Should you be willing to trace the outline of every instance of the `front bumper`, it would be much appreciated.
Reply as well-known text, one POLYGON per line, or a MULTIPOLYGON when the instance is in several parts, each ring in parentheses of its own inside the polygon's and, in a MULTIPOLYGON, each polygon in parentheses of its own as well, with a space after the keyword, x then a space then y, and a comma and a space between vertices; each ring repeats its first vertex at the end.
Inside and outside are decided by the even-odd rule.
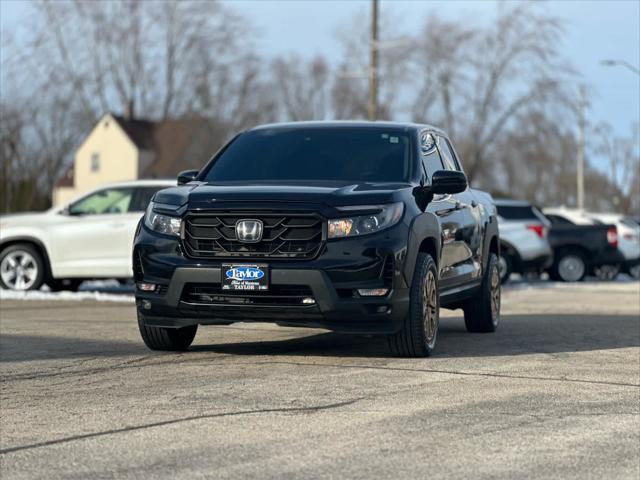
POLYGON ((378 234, 326 242, 318 256, 312 260, 295 261, 260 259, 242 259, 208 260, 187 258, 176 239, 158 235, 141 226, 134 242, 133 262, 135 281, 159 285, 155 292, 136 291, 136 306, 149 326, 176 328, 197 324, 225 324, 242 321, 267 322, 289 326, 316 327, 347 333, 374 334, 386 334, 398 331, 409 310, 409 289, 403 275, 404 260, 406 256, 408 229, 404 222, 378 234), (243 294, 234 293, 234 298, 228 298, 229 292, 221 289, 222 263, 260 263, 269 265, 269 291, 260 294, 259 303, 247 302, 243 294), (315 303, 279 302, 279 291, 286 288, 306 291, 315 303), (354 291, 364 288, 389 288, 389 293, 383 297, 360 297, 354 291), (209 292, 203 298, 191 293, 201 286, 209 292))
POLYGON ((166 290, 159 293, 136 292, 136 304, 149 326, 168 327, 180 327, 196 324, 225 324, 238 321, 272 322, 282 325, 325 328, 346 333, 392 333, 399 329, 400 323, 408 311, 409 289, 394 289, 385 297, 342 298, 332 283, 324 272, 317 270, 295 269, 270 269, 270 287, 275 288, 283 285, 309 287, 315 304, 284 305, 276 303, 270 304, 246 304, 219 302, 191 302, 184 298, 183 292, 188 284, 206 284, 219 287, 221 280, 221 267, 195 268, 185 267, 176 269, 166 290))

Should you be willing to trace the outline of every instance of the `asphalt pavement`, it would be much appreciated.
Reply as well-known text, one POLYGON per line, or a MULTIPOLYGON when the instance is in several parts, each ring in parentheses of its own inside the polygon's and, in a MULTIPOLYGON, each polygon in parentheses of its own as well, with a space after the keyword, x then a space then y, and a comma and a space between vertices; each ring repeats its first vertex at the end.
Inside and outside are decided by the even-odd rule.
POLYGON ((337 335, 320 330, 284 328, 259 323, 200 328, 192 349, 180 355, 147 351, 139 338, 133 304, 95 301, 0 300, 0 478, 5 479, 30 478, 64 479, 105 478, 390 478, 627 478, 640 479, 640 282, 629 282, 512 288, 504 292, 502 321, 496 334, 468 334, 459 312, 443 312, 436 356, 426 359, 392 358, 383 339, 337 335))

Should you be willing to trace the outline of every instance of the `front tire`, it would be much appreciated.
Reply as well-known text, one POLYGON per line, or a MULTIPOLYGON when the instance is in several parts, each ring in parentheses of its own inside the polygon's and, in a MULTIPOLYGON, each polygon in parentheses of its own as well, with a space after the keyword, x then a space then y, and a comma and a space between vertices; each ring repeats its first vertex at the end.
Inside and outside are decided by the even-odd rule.
POLYGON ((22 243, 8 246, 0 252, 0 286, 4 289, 17 291, 38 290, 44 282, 45 268, 44 260, 38 250, 31 245, 22 243))
POLYGON ((439 323, 439 296, 437 267, 431 255, 419 252, 410 292, 410 309, 399 332, 388 336, 388 343, 391 351, 397 356, 410 357, 426 357, 431 355, 435 347, 439 323))
POLYGON ((465 324, 467 331, 475 333, 487 333, 494 332, 498 327, 500 316, 501 292, 501 286, 498 259, 497 254, 491 253, 489 257, 486 270, 484 274, 480 290, 476 296, 467 302, 463 308, 465 324))
POLYGON ((194 325, 180 328, 173 328, 151 327, 146 325, 146 320, 144 315, 138 312, 138 325, 141 336, 146 346, 151 350, 170 351, 183 351, 187 350, 193 341, 197 331, 198 325, 194 325))
POLYGON ((68 291, 72 292, 76 292, 79 288, 83 281, 82 279, 53 279, 46 282, 52 292, 68 291))

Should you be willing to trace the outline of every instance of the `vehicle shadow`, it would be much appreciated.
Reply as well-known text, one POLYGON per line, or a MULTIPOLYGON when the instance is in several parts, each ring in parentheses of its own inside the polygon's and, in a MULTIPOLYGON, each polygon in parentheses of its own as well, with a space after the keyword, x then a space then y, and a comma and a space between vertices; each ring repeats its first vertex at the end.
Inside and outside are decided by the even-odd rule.
MULTIPOLYGON (((503 316, 500 327, 495 334, 467 334, 462 317, 442 319, 437 348, 435 353, 437 357, 466 357, 509 356, 542 353, 552 354, 636 347, 640 347, 640 319, 634 315, 561 315, 540 314, 536 315, 511 315, 503 316)), ((206 331, 208 337, 220 338, 222 343, 198 344, 198 338, 189 351, 194 352, 249 356, 301 356, 383 358, 392 356, 384 337, 370 337, 338 334, 329 332, 312 333, 307 329, 301 329, 299 337, 282 340, 266 340, 264 336, 272 334, 272 330, 247 328, 243 325, 229 329, 225 327, 202 327, 201 334, 206 331), (239 331, 247 341, 227 341, 237 336, 239 331)), ((133 355, 153 355, 141 342, 61 336, 2 334, 0 338, 0 363, 41 360, 81 358, 103 358, 133 355)))
MULTIPOLYGON (((466 332, 462 317, 442 319, 435 355, 439 357, 470 357, 522 355, 540 353, 565 353, 635 347, 640 347, 640 319, 633 315, 613 315, 608 317, 600 315, 563 315, 540 314, 536 315, 504 315, 498 331, 492 334, 473 334, 466 332)), ((271 355, 356 357, 391 357, 385 337, 369 337, 337 334, 328 332, 279 341, 251 341, 192 346, 191 350, 236 355, 271 355)))

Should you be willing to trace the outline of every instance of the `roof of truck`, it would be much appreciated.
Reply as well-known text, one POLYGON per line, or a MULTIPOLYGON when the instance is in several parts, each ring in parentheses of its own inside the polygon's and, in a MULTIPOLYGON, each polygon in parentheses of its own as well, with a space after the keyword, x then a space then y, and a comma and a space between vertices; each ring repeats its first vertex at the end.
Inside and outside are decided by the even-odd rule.
POLYGON ((434 131, 443 135, 447 135, 442 130, 432 125, 407 122, 375 121, 357 121, 349 120, 347 121, 309 121, 291 122, 275 123, 260 125, 253 127, 248 131, 267 129, 276 129, 280 128, 284 129, 303 128, 370 128, 374 129, 385 128, 393 128, 411 130, 422 130, 426 129, 434 131))

